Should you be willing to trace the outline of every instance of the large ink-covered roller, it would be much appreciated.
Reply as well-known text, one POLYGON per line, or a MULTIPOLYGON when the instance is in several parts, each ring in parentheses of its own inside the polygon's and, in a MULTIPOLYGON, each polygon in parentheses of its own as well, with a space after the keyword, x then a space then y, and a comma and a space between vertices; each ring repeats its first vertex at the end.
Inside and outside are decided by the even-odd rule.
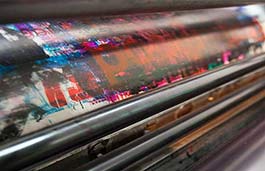
MULTIPOLYGON (((22 17, 24 21, 7 18, 0 26, 0 165, 3 170, 56 170, 60 169, 77 170, 140 170, 174 168, 171 163, 160 165, 167 158, 160 154, 176 153, 176 157, 171 161, 184 159, 176 168, 187 169, 203 156, 214 143, 225 144, 255 121, 246 114, 248 109, 256 105, 257 111, 251 115, 261 118, 260 111, 264 97, 265 60, 264 51, 263 5, 184 11, 160 11, 149 13, 134 13, 126 14, 122 12, 117 15, 102 15, 109 14, 108 9, 99 16, 88 16, 62 17, 62 13, 48 18, 36 16, 38 20, 22 17), (203 145, 193 144, 194 141, 205 142, 208 136, 213 138, 203 145), (177 142, 186 137, 185 146, 177 142), (228 126, 217 128, 216 123, 228 126), (224 136, 226 127, 231 131, 224 136), (189 143, 190 137, 197 137, 189 143), (239 118, 234 121, 230 118, 239 118)), ((2 8, 11 8, 12 4, 6 3, 2 8)), ((33 2, 28 5, 38 5, 40 2, 33 2)), ((14 3, 18 9, 20 3, 14 3)), ((161 8, 154 8, 155 11, 161 8)))

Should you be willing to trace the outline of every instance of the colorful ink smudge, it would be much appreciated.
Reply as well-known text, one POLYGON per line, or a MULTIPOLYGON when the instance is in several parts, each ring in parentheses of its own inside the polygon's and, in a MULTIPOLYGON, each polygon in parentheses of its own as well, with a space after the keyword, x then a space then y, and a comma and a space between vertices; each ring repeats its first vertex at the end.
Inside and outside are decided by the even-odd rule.
POLYGON ((110 17, 32 22, 0 25, 0 39, 1 43, 0 54, 0 111, 1 133, 0 137, 2 141, 30 133, 99 108, 178 81, 213 69, 250 56, 249 51, 250 47, 260 48, 264 39, 263 30, 255 19, 232 10, 216 10, 210 15, 211 10, 192 13, 163 13, 140 15, 134 15, 110 17))

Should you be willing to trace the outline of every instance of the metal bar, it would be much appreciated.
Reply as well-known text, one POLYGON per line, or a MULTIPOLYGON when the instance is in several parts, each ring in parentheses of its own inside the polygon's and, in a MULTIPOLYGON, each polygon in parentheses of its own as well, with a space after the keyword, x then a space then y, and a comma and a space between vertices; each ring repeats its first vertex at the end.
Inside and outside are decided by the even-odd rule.
POLYGON ((246 5, 258 3, 264 3, 265 0, 200 0, 202 1, 194 0, 169 0, 165 1, 157 0, 77 0, 73 1, 67 0, 45 0, 47 1, 39 0, 9 0, 5 0, 0 2, 0 23, 7 23, 20 21, 27 20, 31 20, 53 18, 62 18, 80 16, 108 15, 141 12, 152 12, 163 11, 176 10, 199 9, 205 8, 226 7, 233 6, 246 5))
POLYGON ((62 153, 71 148, 75 148, 114 132, 131 124, 137 122, 154 114, 174 106, 184 101, 217 87, 234 79, 255 70, 260 67, 265 66, 265 54, 236 64, 218 71, 213 72, 190 79, 177 84, 173 84, 167 87, 147 93, 107 107, 84 115, 80 117, 49 128, 21 138, 17 140, 5 144, 0 147, 0 160, 1 170, 18 170, 44 160, 57 154, 62 153))
POLYGON ((261 105, 259 112, 264 115, 260 122, 250 129, 246 131, 224 147, 213 153, 203 162, 196 166, 191 170, 196 171, 198 170, 203 171, 210 170, 214 169, 216 171, 224 171, 222 170, 230 171, 234 170, 247 171, 251 170, 260 171, 264 171, 265 151, 265 140, 264 131, 265 127, 264 106, 264 102, 262 107, 261 105))
POLYGON ((82 171, 86 170, 95 171, 108 171, 121 170, 127 167, 131 164, 135 162, 149 154, 176 140, 177 139, 182 137, 187 134, 191 131, 201 126, 205 123, 231 109, 239 104, 244 101, 264 90, 265 86, 265 81, 263 80, 258 82, 254 83, 247 88, 243 88, 218 102, 206 107, 200 111, 192 113, 191 115, 175 122, 170 125, 163 128, 159 130, 122 147, 117 150, 102 157, 81 168, 82 171))
MULTIPOLYGON (((264 97, 265 91, 263 91, 243 102, 227 112, 223 115, 212 120, 203 125, 199 128, 195 130, 190 134, 179 139, 148 155, 123 170, 126 171, 145 171, 150 170, 163 171, 165 168, 169 170, 183 170, 183 168, 190 170, 190 168, 197 168, 197 164, 204 160, 204 159, 208 161, 208 157, 214 154, 218 154, 218 150, 220 150, 224 145, 228 143, 236 137, 241 134, 247 132, 245 131, 254 126, 262 120, 265 119, 262 112, 265 101, 264 97), (197 160, 190 161, 191 158, 197 160), (192 151, 190 151, 190 147, 192 147, 192 151), (211 125, 215 125, 212 128, 211 125)), ((199 169, 195 169, 194 171, 201 170, 199 169)))

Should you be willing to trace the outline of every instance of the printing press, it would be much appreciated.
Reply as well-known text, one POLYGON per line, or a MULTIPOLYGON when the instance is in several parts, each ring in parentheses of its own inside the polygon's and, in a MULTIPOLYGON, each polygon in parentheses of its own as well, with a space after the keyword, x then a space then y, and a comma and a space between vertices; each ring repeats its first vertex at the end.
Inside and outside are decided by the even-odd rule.
POLYGON ((265 1, 261 0, 250 1, 244 0, 231 1, 225 0, 177 0, 73 0, 13 0, 0 2, 0 171, 122 171, 264 171, 265 151, 265 57, 265 1))

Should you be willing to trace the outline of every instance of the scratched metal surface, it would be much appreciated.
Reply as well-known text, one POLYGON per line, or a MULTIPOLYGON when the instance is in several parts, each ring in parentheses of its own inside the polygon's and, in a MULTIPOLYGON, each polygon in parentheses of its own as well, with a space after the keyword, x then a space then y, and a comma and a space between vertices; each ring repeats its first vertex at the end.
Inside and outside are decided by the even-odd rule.
POLYGON ((7 140, 36 131, 82 114, 153 89, 158 88, 207 71, 253 55, 249 53, 249 49, 259 49, 264 38, 263 31, 260 24, 254 18, 234 9, 220 9, 196 11, 192 13, 182 12, 174 12, 117 16, 107 17, 39 21, 1 25, 0 30, 0 119, 1 141, 7 140))

